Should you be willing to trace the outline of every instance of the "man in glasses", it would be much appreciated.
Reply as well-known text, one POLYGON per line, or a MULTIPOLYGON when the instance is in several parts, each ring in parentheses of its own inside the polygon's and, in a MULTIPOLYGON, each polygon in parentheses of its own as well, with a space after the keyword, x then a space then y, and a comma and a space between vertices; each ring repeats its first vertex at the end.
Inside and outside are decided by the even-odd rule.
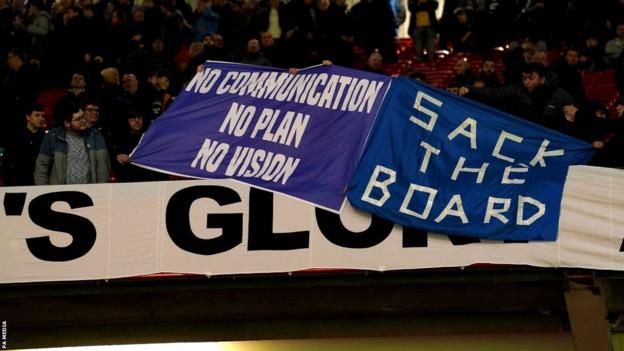
POLYGON ((101 183, 109 181, 110 161, 105 141, 100 132, 93 128, 89 128, 83 109, 76 105, 72 105, 65 110, 61 111, 62 125, 49 131, 44 138, 35 166, 34 179, 36 185, 59 184, 73 184, 101 183))

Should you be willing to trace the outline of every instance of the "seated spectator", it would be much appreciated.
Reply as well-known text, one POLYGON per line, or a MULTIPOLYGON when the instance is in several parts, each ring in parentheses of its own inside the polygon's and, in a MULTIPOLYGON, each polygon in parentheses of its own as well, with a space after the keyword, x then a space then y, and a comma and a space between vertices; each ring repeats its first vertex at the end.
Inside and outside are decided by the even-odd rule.
POLYGON ((35 163, 34 180, 35 184, 40 185, 75 184, 100 183, 109 182, 110 162, 105 141, 99 131, 87 127, 87 122, 84 115, 84 111, 77 105, 71 105, 59 116, 63 125, 50 130, 43 139, 40 151, 35 163))
POLYGON ((35 185, 33 177, 36 159, 40 149, 41 143, 45 134, 43 129, 46 127, 45 114, 43 106, 37 104, 27 108, 25 112, 25 126, 11 136, 10 141, 5 150, 4 169, 4 174, 3 178, 7 186, 35 185))

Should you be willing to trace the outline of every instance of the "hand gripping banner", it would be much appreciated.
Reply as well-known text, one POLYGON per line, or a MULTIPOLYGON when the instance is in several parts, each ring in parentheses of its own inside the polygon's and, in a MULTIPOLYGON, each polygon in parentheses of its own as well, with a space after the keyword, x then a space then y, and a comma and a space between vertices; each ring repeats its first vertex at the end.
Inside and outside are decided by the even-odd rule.
POLYGON ((131 156, 133 163, 144 167, 193 178, 232 178, 260 188, 282 193, 334 211, 339 211, 346 196, 346 186, 354 171, 382 100, 390 82, 390 77, 334 66, 316 66, 301 70, 294 75, 282 70, 239 64, 209 61, 205 65, 205 70, 197 74, 168 110, 152 124, 131 156))
POLYGON ((356 207, 406 226, 442 233, 477 237, 498 240, 555 240, 557 236, 562 193, 569 165, 586 163, 594 152, 589 144, 488 107, 401 77, 393 82, 368 145, 349 188, 349 201, 356 207))

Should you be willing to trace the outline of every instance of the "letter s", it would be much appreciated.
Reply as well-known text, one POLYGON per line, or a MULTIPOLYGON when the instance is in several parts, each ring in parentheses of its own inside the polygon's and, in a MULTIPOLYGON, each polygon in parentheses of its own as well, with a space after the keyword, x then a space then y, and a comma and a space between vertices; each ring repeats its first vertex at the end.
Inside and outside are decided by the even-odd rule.
POLYGON ((59 192, 44 194, 37 197, 30 202, 28 210, 31 220, 36 224, 46 229, 68 233, 73 239, 70 245, 63 247, 58 247, 52 244, 49 236, 44 236, 26 239, 27 247, 34 256, 45 261, 59 262, 70 261, 81 257, 88 253, 94 245, 96 240, 96 229, 92 222, 83 217, 67 213, 57 212, 51 209, 53 204, 60 201, 68 203, 71 209, 94 206, 92 200, 86 193, 74 191, 59 192))

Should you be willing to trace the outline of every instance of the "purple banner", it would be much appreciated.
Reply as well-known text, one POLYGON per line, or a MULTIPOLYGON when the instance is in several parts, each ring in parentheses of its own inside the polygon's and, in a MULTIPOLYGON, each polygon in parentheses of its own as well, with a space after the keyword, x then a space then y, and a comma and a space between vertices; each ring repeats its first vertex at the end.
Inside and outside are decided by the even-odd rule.
POLYGON ((248 65, 210 61, 205 64, 205 71, 197 74, 166 112, 152 124, 131 156, 132 162, 137 165, 173 174, 196 178, 231 178, 262 188, 292 196, 330 210, 339 211, 346 197, 346 186, 353 173, 390 81, 390 77, 334 66, 316 66, 304 69, 293 75, 283 70, 248 65))

